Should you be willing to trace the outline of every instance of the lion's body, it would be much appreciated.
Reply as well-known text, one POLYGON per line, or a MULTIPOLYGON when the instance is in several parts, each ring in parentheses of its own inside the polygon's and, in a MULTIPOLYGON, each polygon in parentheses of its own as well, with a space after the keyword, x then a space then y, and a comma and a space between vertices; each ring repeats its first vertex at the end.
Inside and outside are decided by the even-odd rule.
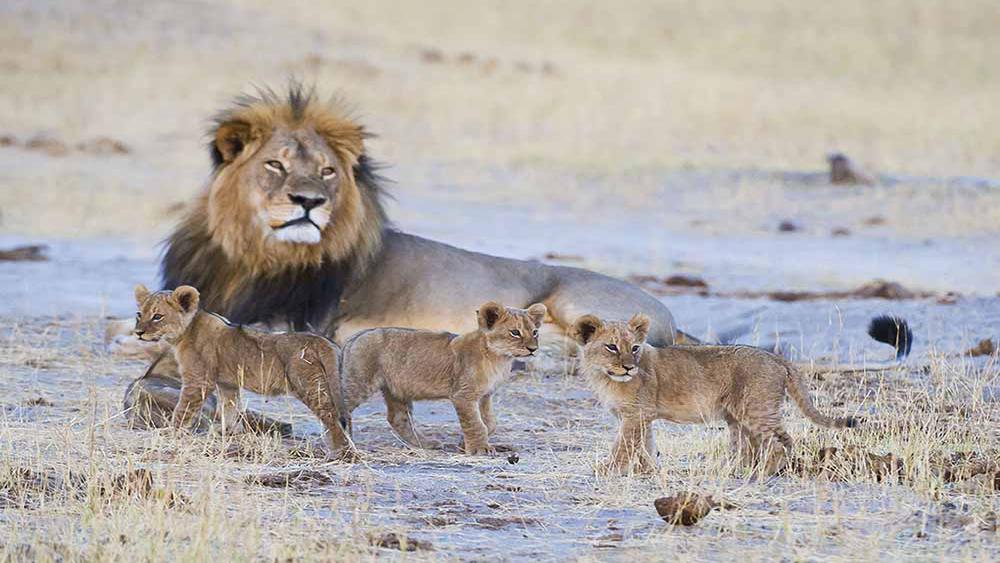
POLYGON ((580 370, 601 402, 620 419, 620 430, 607 468, 617 471, 627 470, 633 463, 639 471, 650 471, 656 457, 650 424, 655 420, 692 424, 724 421, 729 426, 733 449, 748 463, 764 462, 766 471, 773 472, 783 465, 785 452, 791 450, 792 440, 782 427, 781 408, 787 392, 808 418, 818 424, 830 427, 853 426, 853 419, 835 419, 822 414, 814 407, 799 371, 782 357, 757 348, 745 346, 679 346, 655 347, 646 343, 644 334, 648 323, 641 315, 626 323, 607 321, 589 315, 577 320, 573 333, 583 348, 580 370))
POLYGON ((544 305, 536 304, 525 310, 503 307, 493 302, 481 306, 474 320, 478 319, 478 327, 462 335, 443 332, 395 328, 372 329, 358 333, 344 345, 341 374, 344 400, 348 414, 380 390, 387 406, 387 418, 398 436, 414 447, 427 447, 433 445, 416 431, 412 418, 413 401, 448 399, 456 409, 465 440, 465 451, 471 455, 491 452, 488 439, 497 426, 492 404, 492 395, 499 382, 509 373, 513 358, 532 355, 538 346, 538 329, 546 313, 544 305))
POLYGON ((150 293, 140 286, 136 292, 139 311, 135 332, 140 339, 155 341, 164 340, 169 344, 179 369, 182 383, 178 400, 171 417, 171 426, 188 429, 195 420, 202 417, 203 404, 209 395, 218 391, 223 408, 223 424, 232 431, 242 427, 240 389, 268 396, 292 394, 308 407, 326 427, 333 450, 351 450, 345 431, 346 416, 340 394, 338 347, 334 343, 318 335, 303 333, 269 333, 232 325, 224 318, 198 309, 198 292, 189 286, 182 286, 173 291, 150 293))

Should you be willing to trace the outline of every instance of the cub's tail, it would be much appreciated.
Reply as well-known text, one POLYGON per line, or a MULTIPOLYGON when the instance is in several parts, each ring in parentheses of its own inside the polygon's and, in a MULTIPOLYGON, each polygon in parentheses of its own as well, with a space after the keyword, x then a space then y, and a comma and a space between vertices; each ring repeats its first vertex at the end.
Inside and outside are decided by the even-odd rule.
POLYGON ((860 424, 860 419, 853 417, 846 417, 840 418, 824 415, 816 408, 814 404, 800 372, 788 362, 782 359, 782 364, 786 371, 786 388, 789 395, 798 406, 805 416, 817 424, 832 428, 853 428, 860 424))
POLYGON ((339 348, 333 341, 324 338, 330 346, 319 347, 319 358, 324 374, 329 393, 338 412, 338 421, 347 436, 350 436, 352 423, 351 414, 346 405, 340 371, 340 360, 341 352, 339 348))

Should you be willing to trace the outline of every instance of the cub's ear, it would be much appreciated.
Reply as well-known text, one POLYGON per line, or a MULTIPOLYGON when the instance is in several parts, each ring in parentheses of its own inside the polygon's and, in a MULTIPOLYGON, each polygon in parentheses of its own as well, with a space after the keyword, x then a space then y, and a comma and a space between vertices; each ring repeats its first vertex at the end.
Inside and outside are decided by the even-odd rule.
POLYGON ((504 306, 496 302, 491 301, 482 305, 477 312, 479 328, 489 330, 506 314, 506 310, 504 306))
POLYGON ((215 136, 211 151, 214 164, 218 166, 232 162, 243 150, 252 139, 252 129, 249 123, 239 120, 231 120, 219 124, 215 131, 215 136))
POLYGON ((603 326, 603 322, 596 316, 588 314, 577 319, 573 326, 571 333, 571 337, 580 345, 586 345, 598 330, 603 326))
POLYGON ((177 287, 173 292, 172 295, 174 299, 180 307, 183 312, 189 313, 197 309, 199 303, 200 297, 198 290, 190 286, 185 285, 177 287))
POLYGON ((636 313, 628 322, 628 327, 636 336, 639 340, 644 341, 648 335, 651 321, 650 321, 649 317, 641 313, 636 313))
POLYGON ((536 327, 540 327, 544 321, 547 312, 547 308, 544 304, 536 303, 528 307, 527 311, 533 322, 536 327))
POLYGON ((140 307, 150 295, 150 291, 143 284, 139 284, 135 286, 134 293, 136 302, 140 307))

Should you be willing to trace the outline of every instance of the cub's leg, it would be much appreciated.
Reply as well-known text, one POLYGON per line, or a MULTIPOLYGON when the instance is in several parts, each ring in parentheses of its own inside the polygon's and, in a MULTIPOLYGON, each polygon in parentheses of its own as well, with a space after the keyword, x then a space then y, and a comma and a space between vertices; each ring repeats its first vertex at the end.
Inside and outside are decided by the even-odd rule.
POLYGON ((203 378, 194 378, 193 382, 187 376, 181 387, 179 399, 172 415, 172 427, 188 429, 193 419, 200 413, 202 406, 214 385, 203 378))
POLYGON ((317 365, 309 365, 304 362, 295 362, 290 367, 287 377, 288 382, 294 395, 313 412, 323 424, 327 431, 327 439, 333 452, 339 452, 341 456, 347 458, 356 457, 356 452, 346 433, 346 420, 342 422, 339 410, 332 396, 325 372, 317 365))
POLYGON ((733 416, 729 411, 725 411, 724 416, 726 422, 729 428, 730 436, 730 449, 742 467, 753 467, 757 447, 754 444, 753 433, 733 416))
POLYGON ((387 407, 387 419, 394 431, 404 442, 412 447, 432 449, 440 446, 433 440, 426 439, 415 430, 412 414, 412 402, 400 399, 391 394, 388 389, 383 389, 382 393, 387 407))
POLYGON ((492 436, 494 434, 497 427, 497 422, 493 407, 492 397, 492 393, 490 393, 481 398, 479 404, 479 409, 482 420, 486 427, 487 428, 488 436, 492 436))
POLYGON ((217 385, 216 391, 219 402, 219 407, 216 414, 227 434, 238 434, 244 432, 244 426, 239 388, 226 385, 217 385))
POLYGON ((618 436, 612 448, 611 456, 603 469, 606 473, 621 474, 627 473, 631 469, 637 473, 654 473, 656 469, 655 458, 650 455, 652 447, 650 443, 652 435, 651 421, 646 421, 639 418, 630 418, 622 415, 618 436))
POLYGON ((780 413, 776 410, 771 413, 761 413, 754 417, 745 420, 744 425, 750 432, 752 439, 754 453, 753 462, 765 475, 771 475, 779 472, 784 469, 793 444, 790 436, 786 433, 781 424, 780 413))
POLYGON ((452 401, 457 414, 463 432, 465 453, 471 455, 491 455, 496 453, 496 449, 489 445, 488 440, 489 432, 479 408, 480 401, 461 398, 453 398, 452 401))

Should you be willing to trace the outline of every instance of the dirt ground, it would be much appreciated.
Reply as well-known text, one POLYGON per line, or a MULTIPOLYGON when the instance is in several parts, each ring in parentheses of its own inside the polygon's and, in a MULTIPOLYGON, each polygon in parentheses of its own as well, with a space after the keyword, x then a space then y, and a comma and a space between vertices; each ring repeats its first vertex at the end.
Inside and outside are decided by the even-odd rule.
POLYGON ((46 244, 47 262, 0 262, 0 561, 267 560, 716 560, 999 560, 1000 370, 997 354, 965 354, 985 337, 1000 343, 1000 109, 1000 73, 994 72, 1000 10, 995 2, 723 2, 525 3, 375 2, 322 4, 252 0, 132 4, 106 0, 54 3, 14 0, 0 5, 0 246, 46 244), (293 424, 293 436, 176 435, 127 429, 120 413, 121 395, 146 364, 108 352, 103 341, 107 319, 133 316, 132 285, 157 285, 158 244, 208 175, 204 128, 218 107, 255 83, 279 86, 291 75, 343 96, 374 134, 370 151, 388 166, 389 217, 401 229, 474 250, 586 267, 642 282, 668 304, 683 329, 699 337, 780 348, 804 367, 821 410, 865 417, 861 429, 836 431, 813 428, 790 406, 785 416, 796 445, 794 469, 771 479, 751 478, 730 463, 724 428, 657 424, 660 470, 654 477, 600 477, 594 470, 610 449, 615 420, 598 405, 554 343, 498 392, 500 455, 480 458, 458 454, 459 428, 447 403, 419 404, 418 423, 450 447, 442 451, 410 451, 392 435, 377 397, 356 412, 355 434, 365 462, 351 465, 325 461, 317 423, 294 401, 250 397, 250 406, 293 424), (729 502, 691 527, 672 527, 658 518, 653 501, 685 490, 729 502), (913 354, 902 366, 864 331, 876 314, 902 315, 914 329, 913 354), (776 292, 849 292, 879 278, 914 293, 903 299, 820 298, 793 301, 768 298, 776 292), (844 150, 877 176, 876 186, 834 186, 824 181, 825 155, 844 150), (686 289, 663 282, 673 274, 703 281, 686 289))

